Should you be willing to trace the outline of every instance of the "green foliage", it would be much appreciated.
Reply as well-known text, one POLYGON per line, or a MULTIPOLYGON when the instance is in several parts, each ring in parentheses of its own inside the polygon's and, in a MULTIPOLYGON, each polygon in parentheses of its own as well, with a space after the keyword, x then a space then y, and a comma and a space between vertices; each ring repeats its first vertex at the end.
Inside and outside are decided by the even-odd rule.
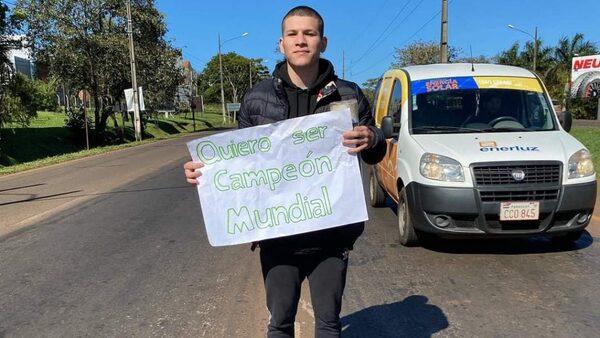
POLYGON ((14 123, 26 124, 35 113, 28 91, 28 82, 21 76, 12 76, 13 72, 7 53, 11 48, 17 48, 20 44, 20 40, 13 37, 18 31, 20 27, 20 23, 19 16, 16 16, 10 12, 8 6, 4 3, 0 1, 0 129, 7 124, 14 123))
MULTIPOLYGON (((391 64, 392 68, 398 68, 413 65, 421 65, 439 63, 440 59, 440 47, 438 43, 431 41, 428 42, 420 40, 401 48, 395 48, 395 52, 394 57, 396 61, 391 64)), ((460 52, 460 49, 450 46, 448 49, 448 56, 449 62, 454 62, 460 52)))
POLYGON ((567 97, 566 100, 566 110, 572 113, 574 119, 582 119, 595 120, 597 117, 598 102, 598 98, 594 97, 582 98, 571 98, 567 97))
POLYGON ((21 74, 16 74, 10 78, 10 80, 6 86, 4 86, 0 109, 0 127, 1 127, 9 123, 16 123, 26 125, 31 118, 35 116, 38 108, 34 95, 35 89, 32 81, 30 81, 21 74))
MULTIPOLYGON (((226 102, 238 102, 249 88, 251 79, 253 85, 269 77, 268 68, 262 64, 263 59, 250 59, 232 52, 222 55, 223 71, 223 85, 226 102)), ((220 82, 219 61, 218 54, 208 62, 199 77, 199 89, 203 94, 206 102, 216 103, 221 101, 220 92, 220 82)))
MULTIPOLYGON (((90 92, 94 100, 94 120, 98 133, 105 128, 107 119, 105 106, 124 98, 123 90, 131 87, 131 75, 128 43, 126 2, 115 0, 67 0, 57 1, 35 0, 17 0, 17 9, 27 13, 28 40, 36 59, 48 66, 50 73, 60 79, 60 82, 77 91, 85 89, 90 92)), ((135 42, 137 66, 138 85, 144 88, 146 106, 150 109, 155 109, 165 102, 172 102, 177 84, 180 79, 180 72, 177 67, 180 51, 172 48, 164 38, 167 30, 164 17, 156 8, 153 0, 132 0, 133 38, 135 42)))
MULTIPOLYGON (((26 127, 16 125, 0 139, 0 145, 8 151, 0 157, 0 175, 17 171, 64 161, 109 151, 113 149, 139 144, 135 140, 133 128, 131 121, 123 121, 119 113, 118 118, 120 128, 108 126, 105 131, 107 140, 100 140, 92 134, 90 138, 91 145, 125 143, 115 146, 91 149, 85 152, 85 135, 80 131, 74 132, 63 125, 66 115, 62 112, 40 112, 37 117, 31 120, 31 124, 26 127)), ((183 134, 193 131, 193 122, 191 114, 180 114, 167 119, 162 116, 154 116, 147 122, 144 132, 144 140, 161 139, 183 134)), ((230 128, 235 126, 223 124, 219 105, 207 105, 204 113, 196 113, 196 131, 226 127, 230 128)))
POLYGON ((37 111, 43 110, 48 111, 56 111, 58 108, 58 99, 56 95, 56 89, 57 85, 55 80, 52 79, 47 81, 37 80, 32 81, 31 86, 33 104, 37 111))
POLYGON ((361 87, 365 96, 369 101, 372 107, 374 104, 374 97, 377 85, 379 82, 379 78, 370 78, 372 79, 368 79, 364 82, 363 83, 361 87))
MULTIPOLYGON (((86 123, 86 113, 83 107, 77 109, 67 109, 65 123, 66 126, 73 131, 77 132, 85 129, 86 123)), ((88 116, 87 121, 88 128, 91 128, 93 124, 90 118, 88 116)))
POLYGON ((56 96, 54 92, 55 87, 52 81, 45 82, 39 80, 31 81, 21 74, 17 73, 11 77, 4 89, 4 94, 2 98, 3 105, 0 108, 0 127, 5 125, 14 123, 23 125, 27 125, 32 117, 36 117, 36 112, 40 110, 56 110, 58 105, 56 96))
MULTIPOLYGON (((593 55, 598 53, 598 49, 595 44, 585 39, 583 34, 577 33, 572 38, 562 37, 556 46, 544 46, 542 41, 538 39, 538 47, 536 67, 536 72, 544 82, 552 98, 563 101, 567 98, 569 78, 570 78, 572 58, 577 55, 593 55)), ((533 63, 534 45, 532 41, 527 42, 522 50, 519 44, 515 43, 508 49, 499 53, 495 58, 496 63, 516 66, 533 69, 533 63)), ((589 113, 583 113, 582 109, 590 104, 584 101, 573 103, 575 110, 579 115, 589 113)))

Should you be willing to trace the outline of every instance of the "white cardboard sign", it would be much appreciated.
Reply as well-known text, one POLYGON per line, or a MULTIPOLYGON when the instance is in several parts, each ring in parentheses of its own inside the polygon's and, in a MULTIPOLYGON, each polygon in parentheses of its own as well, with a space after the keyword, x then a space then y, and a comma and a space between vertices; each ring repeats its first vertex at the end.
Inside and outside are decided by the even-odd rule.
MULTIPOLYGON (((126 97, 127 110, 128 112, 132 112, 134 111, 133 104, 134 100, 133 99, 133 90, 134 89, 130 88, 128 89, 124 89, 125 99, 126 97)), ((141 111, 145 111, 145 108, 144 99, 142 87, 138 87, 139 105, 139 110, 141 111)))
POLYGON ((203 162, 202 175, 199 179, 198 190, 204 221, 210 244, 214 246, 232 245, 297 234, 364 221, 368 218, 357 156, 348 154, 348 148, 342 145, 342 133, 353 128, 349 110, 329 112, 213 135, 186 143, 193 160, 203 162))

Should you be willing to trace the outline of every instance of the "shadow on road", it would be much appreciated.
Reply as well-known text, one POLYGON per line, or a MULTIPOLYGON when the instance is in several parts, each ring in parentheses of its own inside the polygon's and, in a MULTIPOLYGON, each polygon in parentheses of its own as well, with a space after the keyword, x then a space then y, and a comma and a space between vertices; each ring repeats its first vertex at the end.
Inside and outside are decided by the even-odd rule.
POLYGON ((435 251, 452 254, 492 254, 496 255, 501 254, 510 255, 533 254, 555 252, 575 251, 587 248, 593 244, 594 238, 585 230, 583 234, 576 242, 569 244, 563 244, 555 242, 548 236, 538 236, 530 238, 503 238, 469 239, 459 239, 429 238, 422 243, 424 248, 435 251))
POLYGON ((367 337, 372 338, 396 337, 429 338, 435 333, 439 332, 447 328, 449 325, 447 317, 439 307, 431 304, 427 304, 428 298, 421 295, 412 295, 399 302, 373 306, 353 313, 342 318, 342 326, 343 328, 342 337, 349 338, 362 338, 367 337))
MULTIPOLYGON (((421 246, 430 250, 444 253, 457 254, 498 254, 513 255, 573 251, 584 249, 591 246, 594 242, 594 238, 588 231, 584 231, 582 235, 576 242, 567 244, 561 243, 552 239, 551 236, 543 235, 538 235, 528 238, 501 238, 497 237, 477 238, 439 238, 435 236, 424 234, 420 240, 421 246)), ((387 197, 385 202, 387 207, 397 214, 397 205, 391 198, 387 197)))
POLYGON ((93 196, 101 196, 118 194, 137 193, 144 192, 165 190, 182 189, 189 189, 188 185, 183 186, 163 187, 141 189, 119 190, 112 191, 96 193, 74 194, 83 191, 79 190, 42 196, 30 197, 26 199, 15 201, 0 203, 0 206, 28 202, 32 202, 40 200, 50 200, 67 199, 71 199, 80 197, 93 196))
POLYGON ((77 195, 71 195, 72 194, 77 193, 82 191, 80 190, 72 190, 74 191, 70 191, 61 193, 59 193, 48 195, 40 196, 34 195, 36 196, 31 196, 25 199, 14 201, 6 202, 4 203, 0 203, 0 206, 2 206, 22 203, 31 202, 42 200, 51 200, 59 198, 72 198, 77 195), (59 196, 66 196, 64 195, 69 195, 71 196, 65 197, 56 197, 59 196))
POLYGON ((3 192, 17 190, 34 187, 41 186, 45 185, 45 183, 40 183, 38 184, 34 184, 23 186, 0 189, 0 194, 1 196, 3 192))

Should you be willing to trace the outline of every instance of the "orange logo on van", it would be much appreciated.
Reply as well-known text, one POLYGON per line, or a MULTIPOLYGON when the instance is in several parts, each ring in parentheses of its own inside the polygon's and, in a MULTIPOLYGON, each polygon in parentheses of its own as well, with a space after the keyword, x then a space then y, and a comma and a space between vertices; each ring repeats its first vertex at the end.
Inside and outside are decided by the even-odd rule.
POLYGON ((479 142, 480 147, 496 147, 497 145, 495 141, 481 141, 483 142, 479 142))

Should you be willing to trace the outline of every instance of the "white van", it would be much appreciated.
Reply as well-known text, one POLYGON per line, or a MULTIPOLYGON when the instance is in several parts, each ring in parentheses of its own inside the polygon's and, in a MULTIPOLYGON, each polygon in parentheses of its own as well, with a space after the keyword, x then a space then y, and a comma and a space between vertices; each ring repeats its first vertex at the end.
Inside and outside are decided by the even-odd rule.
POLYGON ((398 204, 398 226, 400 242, 405 245, 416 245, 421 234, 433 234, 447 236, 530 236, 540 234, 552 235, 558 242, 569 243, 578 239, 592 216, 596 195, 596 176, 589 151, 569 133, 572 115, 564 111, 561 126, 544 85, 533 72, 517 67, 486 64, 435 64, 390 70, 383 75, 375 92, 374 107, 376 121, 386 135, 388 146, 386 158, 370 170, 370 198, 372 206, 383 206, 388 195, 398 204))

